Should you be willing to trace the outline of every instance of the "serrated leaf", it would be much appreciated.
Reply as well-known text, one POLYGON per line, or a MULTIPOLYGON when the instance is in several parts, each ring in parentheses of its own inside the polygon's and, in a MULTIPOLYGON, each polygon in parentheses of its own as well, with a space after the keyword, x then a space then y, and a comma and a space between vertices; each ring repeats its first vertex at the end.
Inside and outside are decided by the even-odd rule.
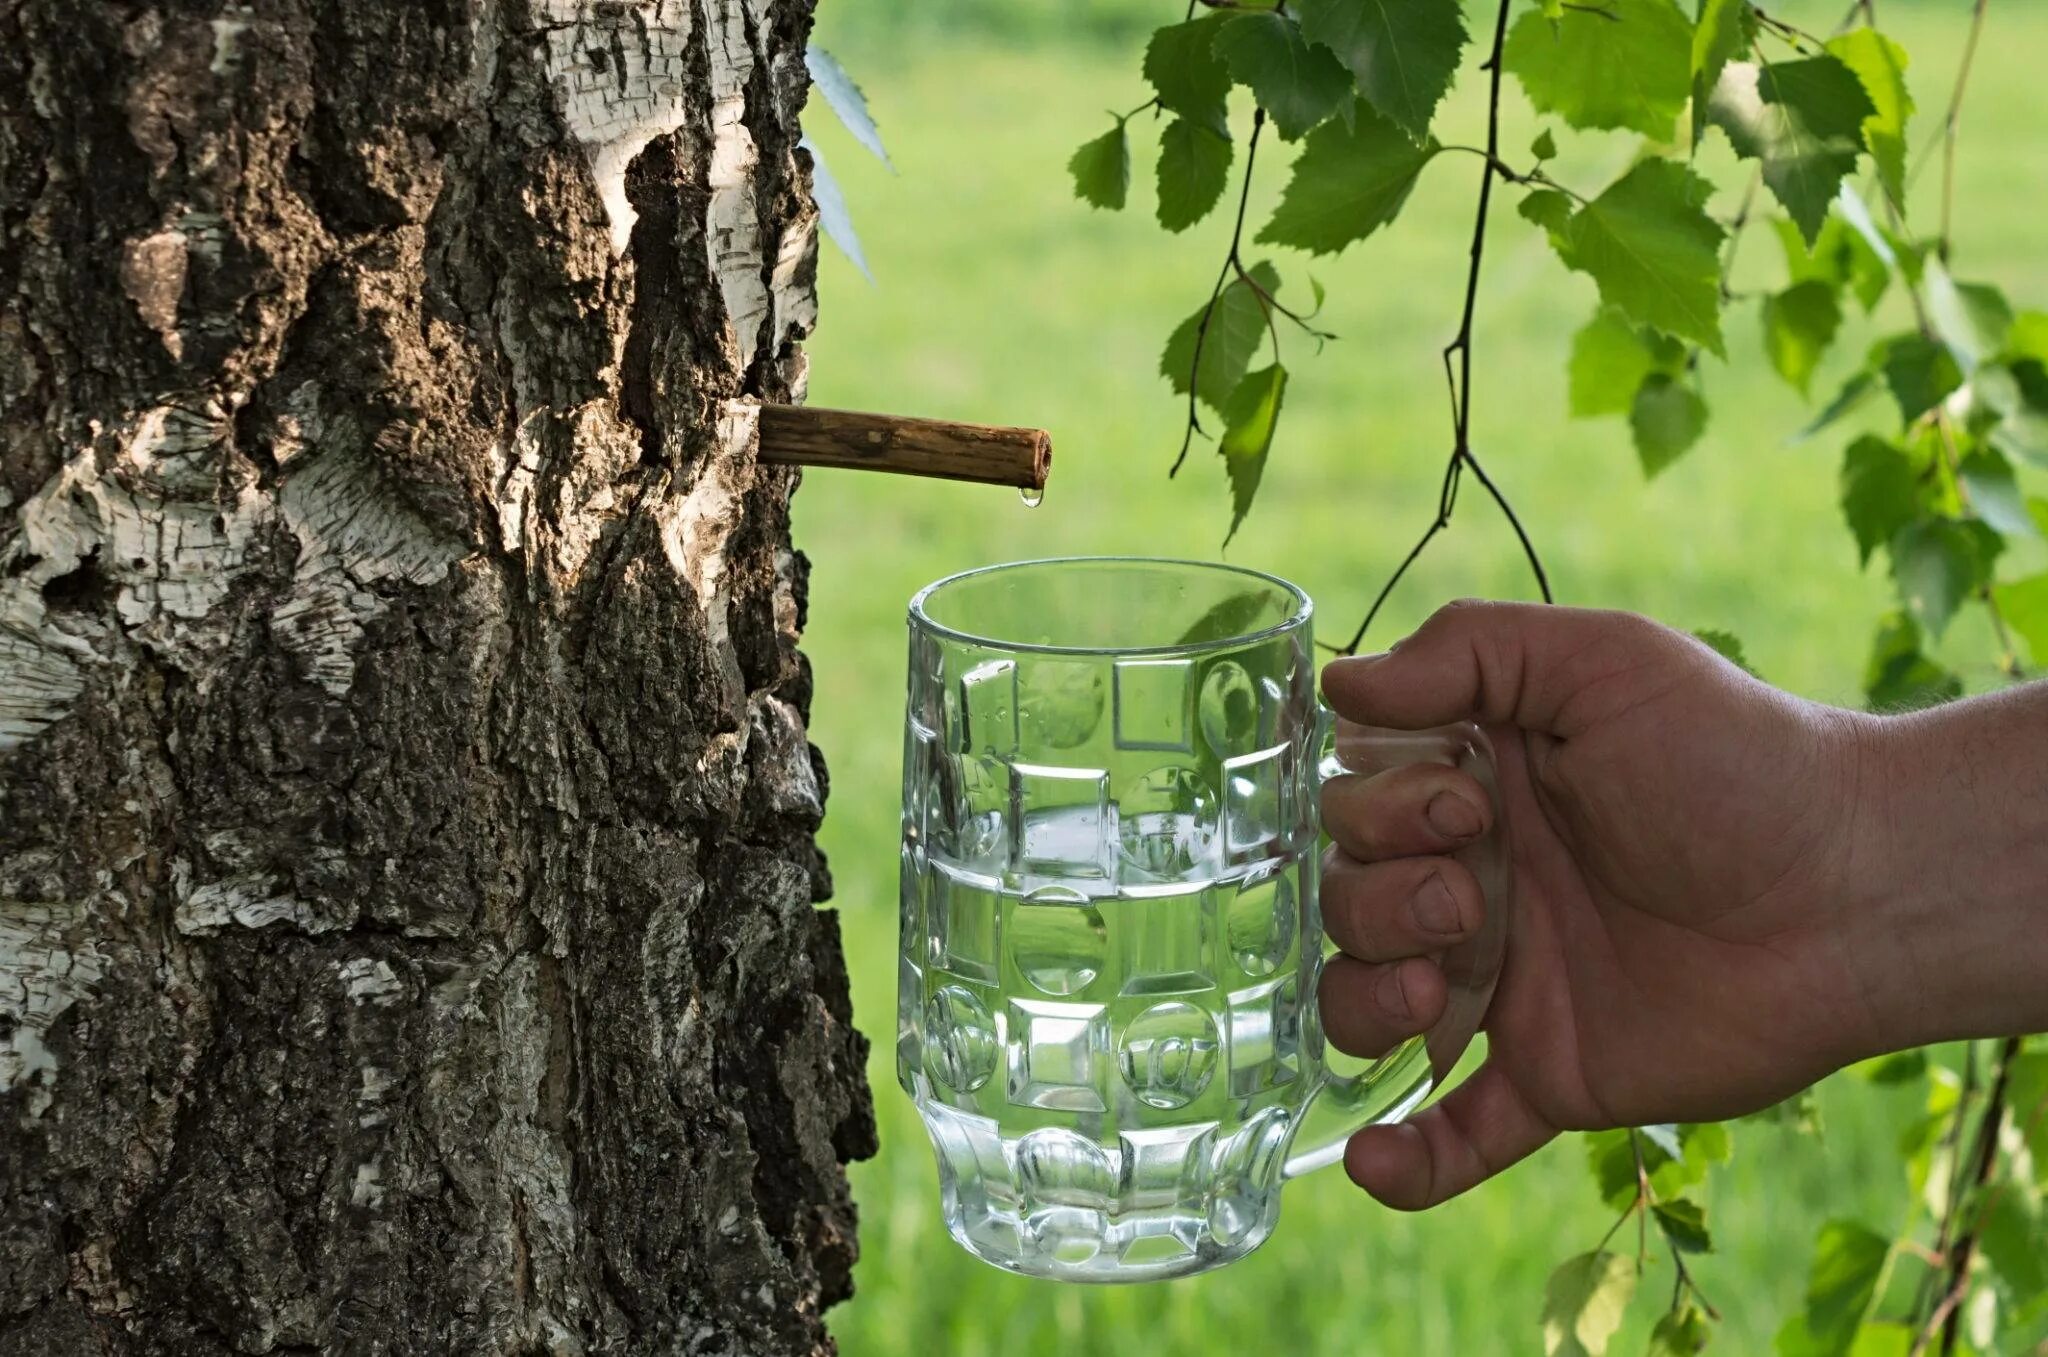
POLYGON ((1283 139, 1292 140, 1301 137, 1343 107, 1350 96, 1353 77, 1327 48, 1308 42, 1295 20, 1277 13, 1242 13, 1227 20, 1219 30, 1214 49, 1236 81, 1249 87, 1283 139))
POLYGON ((2005 349, 2015 316, 2003 293, 1991 285, 1955 282, 1938 259, 1930 260, 1923 275, 1928 318, 1936 334, 1948 348, 1965 374, 1975 371, 1979 363, 1997 356, 2005 349))
POLYGON ((2048 665, 2048 572, 1993 586, 1993 597, 2008 626, 2024 640, 2037 666, 2048 665))
POLYGON ((1287 370, 1278 362, 1246 376, 1232 395, 1225 412, 1227 427, 1219 445, 1233 493, 1233 516, 1225 542, 1226 546, 1248 513, 1258 488, 1277 424, 1287 380, 1287 370))
POLYGON ((1556 189, 1537 189, 1527 193, 1518 206, 1518 213, 1527 220, 1545 229, 1551 236, 1554 248, 1568 230, 1573 210, 1572 201, 1568 195, 1556 189))
POLYGON ((1568 8, 1554 21, 1533 9, 1516 22, 1505 47, 1505 62, 1539 112, 1554 113, 1576 128, 1631 128, 1659 141, 1668 141, 1690 90, 1693 26, 1671 0, 1603 0, 1602 4, 1568 8))
MULTIPOLYGON (((1197 338, 1206 308, 1199 308, 1179 325, 1168 340, 1159 368, 1178 394, 1187 395, 1192 375, 1199 399, 1222 414, 1270 327, 1257 291, 1241 278, 1233 278, 1218 296, 1206 333, 1201 334, 1200 372, 1194 371, 1197 338)), ((1261 261, 1247 271, 1269 297, 1278 295, 1280 276, 1270 263, 1261 261)))
POLYGON ((1702 1208, 1690 1199, 1681 1197, 1656 1203, 1652 1210, 1675 1250, 1686 1253, 1706 1253, 1712 1251, 1712 1241, 1702 1208))
POLYGON ((1096 207, 1118 210, 1125 206, 1130 175, 1130 157, 1125 126, 1120 119, 1111 130, 1079 147, 1067 163, 1074 182, 1076 195, 1096 207))
POLYGON ((1748 661, 1741 640, 1731 632, 1717 629, 1697 629, 1691 634, 1717 653, 1752 677, 1761 677, 1748 661))
POLYGON ((1923 517, 1905 526, 1893 537, 1890 547, 1894 577, 1901 599, 1912 618, 1938 640, 1963 601, 1989 580, 1992 562, 2000 545, 1999 539, 1981 525, 1939 517, 1923 517))
POLYGON ((863 93, 837 60, 825 49, 810 44, 805 51, 806 68, 814 87, 821 93, 830 109, 855 140, 893 171, 893 167, 863 93))
POLYGON ((1229 71, 1214 50, 1219 30, 1228 17, 1220 12, 1157 29, 1148 44, 1143 64, 1143 74, 1151 85, 1162 108, 1228 139, 1227 99, 1232 83, 1229 71))
POLYGON ((2038 536, 2038 530, 2020 490, 2011 464, 1994 448, 1979 448, 1965 455, 1957 466, 1958 478, 1967 495, 1971 511, 1993 529, 2008 536, 2038 536))
POLYGON ((1645 475, 1652 478, 1690 449, 1704 432, 1709 412, 1703 400, 1690 386, 1665 373, 1653 373, 1646 377, 1637 391, 1630 410, 1630 428, 1645 475))
POLYGON ((1816 239, 1845 176, 1852 172, 1861 149, 1861 125, 1875 111, 1856 74, 1834 56, 1824 55, 1760 66, 1747 62, 1731 62, 1723 71, 1709 104, 1709 121, 1722 128, 1739 156, 1760 161, 1763 179, 1811 243, 1816 239))
POLYGON ((1864 685, 1870 709, 1880 712, 1912 710, 1948 701, 1962 695, 1961 679, 1924 655, 1918 627, 1903 612, 1893 611, 1880 622, 1865 673, 1864 685))
POLYGON ((1906 454, 1891 443, 1871 434, 1853 441, 1846 450, 1840 476, 1842 510, 1858 546, 1860 563, 1866 566, 1872 553, 1895 536, 1918 513, 1918 484, 1914 466, 1906 454))
POLYGON ((1684 349, 1674 341, 1632 325, 1616 309, 1603 307, 1574 337, 1568 369, 1569 413, 1581 417, 1628 413, 1645 378, 1655 371, 1675 375, 1683 368, 1684 349))
POLYGON ((1691 134, 1695 147, 1705 132, 1710 100, 1724 69, 1737 54, 1752 49, 1756 36, 1755 14, 1750 0, 1701 0, 1691 48, 1691 134))
POLYGON ((1863 140, 1871 153, 1887 196, 1901 213, 1905 211, 1906 128, 1916 106, 1904 82, 1908 55, 1900 45, 1872 28, 1858 28, 1828 41, 1826 48, 1858 76, 1874 108, 1862 125, 1863 140))
POLYGON ((1555 1269, 1547 1282, 1542 1324, 1545 1357, 1602 1357, 1613 1334, 1620 1325, 1638 1278, 1633 1259, 1601 1250, 1572 1257, 1555 1269))
POLYGON ((1163 228, 1176 233, 1198 222, 1212 210, 1224 191, 1233 154, 1231 142, 1204 126, 1182 117, 1175 117, 1163 133, 1157 168, 1157 217, 1163 228))
POLYGON ((1887 385, 1899 407, 1902 420, 1909 424, 1934 407, 1962 385, 1964 375, 1945 346, 1917 334, 1909 334, 1881 342, 1872 353, 1878 360, 1887 385))
POLYGON ((1421 172, 1440 148, 1433 139, 1418 144, 1363 102, 1359 102, 1350 127, 1329 123, 1309 135, 1279 204, 1257 239, 1323 253, 1338 251, 1392 221, 1400 211, 1421 172))
POLYGON ((798 144, 810 153, 812 161, 812 199, 818 210, 820 226, 831 241, 871 284, 875 281, 863 251, 842 191, 819 149, 804 136, 798 144))
POLYGON ((1540 132, 1531 145, 1531 154, 1540 162, 1554 159, 1558 154, 1555 140, 1551 131, 1546 128, 1540 132))
POLYGON ((1619 309, 1632 320, 1722 354, 1718 248, 1725 233, 1703 210, 1711 186, 1680 163, 1662 158, 1640 161, 1598 197, 1575 213, 1552 241, 1566 266, 1592 276, 1604 302, 1619 309))
POLYGON ((1646 1357, 1694 1357, 1706 1350, 1710 1337, 1707 1318, 1698 1307, 1688 1302, 1680 1308, 1667 1312, 1653 1329, 1646 1357))
POLYGON ((1870 1305, 1888 1248, 1886 1238, 1852 1220, 1833 1220, 1824 1225, 1819 1234, 1805 1295, 1804 1321, 1810 1335, 1823 1343, 1839 1343, 1838 1351, 1846 1352, 1870 1305))
POLYGON ((1459 5, 1441 0, 1294 0, 1303 35, 1331 50, 1355 77, 1359 91, 1377 110, 1419 140, 1426 136, 1436 108, 1452 83, 1467 36, 1459 5))
POLYGON ((1634 1150, 1627 1130, 1607 1130, 1588 1134, 1584 1137, 1589 1169, 1601 1198, 1609 1206, 1619 1210, 1636 1200, 1639 1188, 1634 1150))
POLYGON ((1840 328, 1841 314, 1834 290, 1826 283, 1817 280, 1798 283, 1782 292, 1766 298, 1761 311, 1767 355, 1778 374, 1804 396, 1809 396, 1812 375, 1840 328))

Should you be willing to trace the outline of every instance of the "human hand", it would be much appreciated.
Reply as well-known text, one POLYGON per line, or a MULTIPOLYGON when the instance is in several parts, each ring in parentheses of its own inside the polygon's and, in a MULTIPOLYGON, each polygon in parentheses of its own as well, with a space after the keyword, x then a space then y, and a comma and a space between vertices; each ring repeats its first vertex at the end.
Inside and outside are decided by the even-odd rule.
MULTIPOLYGON (((1486 1063, 1458 1088, 1407 1124, 1362 1130, 1346 1150, 1350 1176, 1386 1204, 1413 1210, 1443 1201, 1526 1156, 1562 1130, 1727 1118, 1769 1105, 1882 1043, 1850 919, 1870 718, 1801 701, 1755 680, 1696 640, 1636 616, 1531 605, 1476 603, 1448 606, 1386 656, 1336 660, 1323 671, 1325 694, 1338 715, 1368 726, 1412 729, 1477 719, 1498 753, 1501 803, 1511 827, 1514 909, 1500 981, 1483 1025, 1490 1039, 1486 1063)), ((1485 905, 1473 874, 1445 854, 1482 833, 1494 812, 1475 780, 1449 767, 1422 765, 1325 784, 1322 822, 1332 839, 1321 892, 1325 929, 1339 948, 1320 985, 1324 1031, 1338 1049, 1369 1057, 1434 1024, 1446 1002, 1445 978, 1428 956, 1476 931, 1485 905)))

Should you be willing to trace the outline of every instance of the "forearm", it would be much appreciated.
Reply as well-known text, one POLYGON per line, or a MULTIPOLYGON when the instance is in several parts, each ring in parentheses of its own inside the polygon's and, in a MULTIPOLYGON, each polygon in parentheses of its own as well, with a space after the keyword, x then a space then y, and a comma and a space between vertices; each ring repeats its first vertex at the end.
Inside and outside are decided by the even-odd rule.
POLYGON ((1942 1040, 2048 1030, 2048 683, 2039 683, 1910 715, 1865 719, 1854 851, 1854 887, 1844 927, 1856 936, 1853 962, 1877 1048, 1892 1049, 1942 1040))

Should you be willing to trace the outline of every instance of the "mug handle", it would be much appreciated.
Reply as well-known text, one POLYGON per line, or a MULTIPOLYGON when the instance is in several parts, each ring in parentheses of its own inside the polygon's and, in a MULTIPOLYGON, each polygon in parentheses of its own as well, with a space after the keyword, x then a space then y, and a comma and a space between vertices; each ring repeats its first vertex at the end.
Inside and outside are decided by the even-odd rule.
MULTIPOLYGON (((1488 832, 1450 855, 1471 870, 1482 888, 1485 913, 1477 933, 1436 957, 1448 983, 1448 1001, 1441 1019, 1418 1040, 1410 1038, 1354 1075, 1326 1069, 1324 1080, 1304 1109, 1285 1164, 1285 1177, 1298 1176, 1338 1161, 1350 1136, 1365 1126, 1400 1120, 1445 1080, 1476 1034, 1490 1004, 1504 955, 1512 889, 1509 831, 1491 741, 1472 721, 1413 732, 1367 727, 1338 718, 1325 707, 1319 717, 1321 755, 1317 768, 1318 785, 1338 776, 1371 774, 1427 762, 1458 768, 1478 780, 1491 799, 1494 813, 1488 832)), ((1308 1014, 1319 1023, 1312 994, 1308 1014)))

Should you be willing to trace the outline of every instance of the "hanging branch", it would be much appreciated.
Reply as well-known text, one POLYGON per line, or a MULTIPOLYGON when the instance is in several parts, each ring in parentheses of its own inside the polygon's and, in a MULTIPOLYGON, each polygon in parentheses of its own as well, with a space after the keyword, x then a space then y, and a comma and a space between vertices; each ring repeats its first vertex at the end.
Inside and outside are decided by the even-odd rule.
POLYGON ((1473 329, 1492 187, 1503 167, 1499 154, 1499 130, 1503 77, 1503 55, 1511 0, 1500 0, 1491 47, 1484 68, 1490 76, 1487 133, 1460 327, 1455 337, 1442 352, 1452 405, 1455 442, 1446 466, 1435 517, 1380 590, 1352 638, 1338 653, 1355 654, 1386 600, 1423 550, 1451 521, 1462 471, 1470 470, 1504 514, 1520 542, 1544 602, 1553 601, 1547 575, 1535 547, 1505 495, 1486 472, 1470 446, 1473 329))
MULTIPOLYGON (((1222 292, 1234 271, 1241 277, 1250 278, 1242 264, 1240 254, 1258 142, 1266 121, 1264 107, 1255 109, 1252 132, 1248 140, 1240 196, 1229 248, 1197 327, 1189 375, 1188 408, 1183 442, 1169 473, 1170 478, 1177 475, 1185 461, 1195 435, 1202 432, 1198 410, 1198 378, 1205 341, 1222 292)), ((1254 286, 1262 307, 1271 323, 1268 294, 1254 286)), ((1274 342, 1277 353, 1278 339, 1275 332, 1274 342)))

